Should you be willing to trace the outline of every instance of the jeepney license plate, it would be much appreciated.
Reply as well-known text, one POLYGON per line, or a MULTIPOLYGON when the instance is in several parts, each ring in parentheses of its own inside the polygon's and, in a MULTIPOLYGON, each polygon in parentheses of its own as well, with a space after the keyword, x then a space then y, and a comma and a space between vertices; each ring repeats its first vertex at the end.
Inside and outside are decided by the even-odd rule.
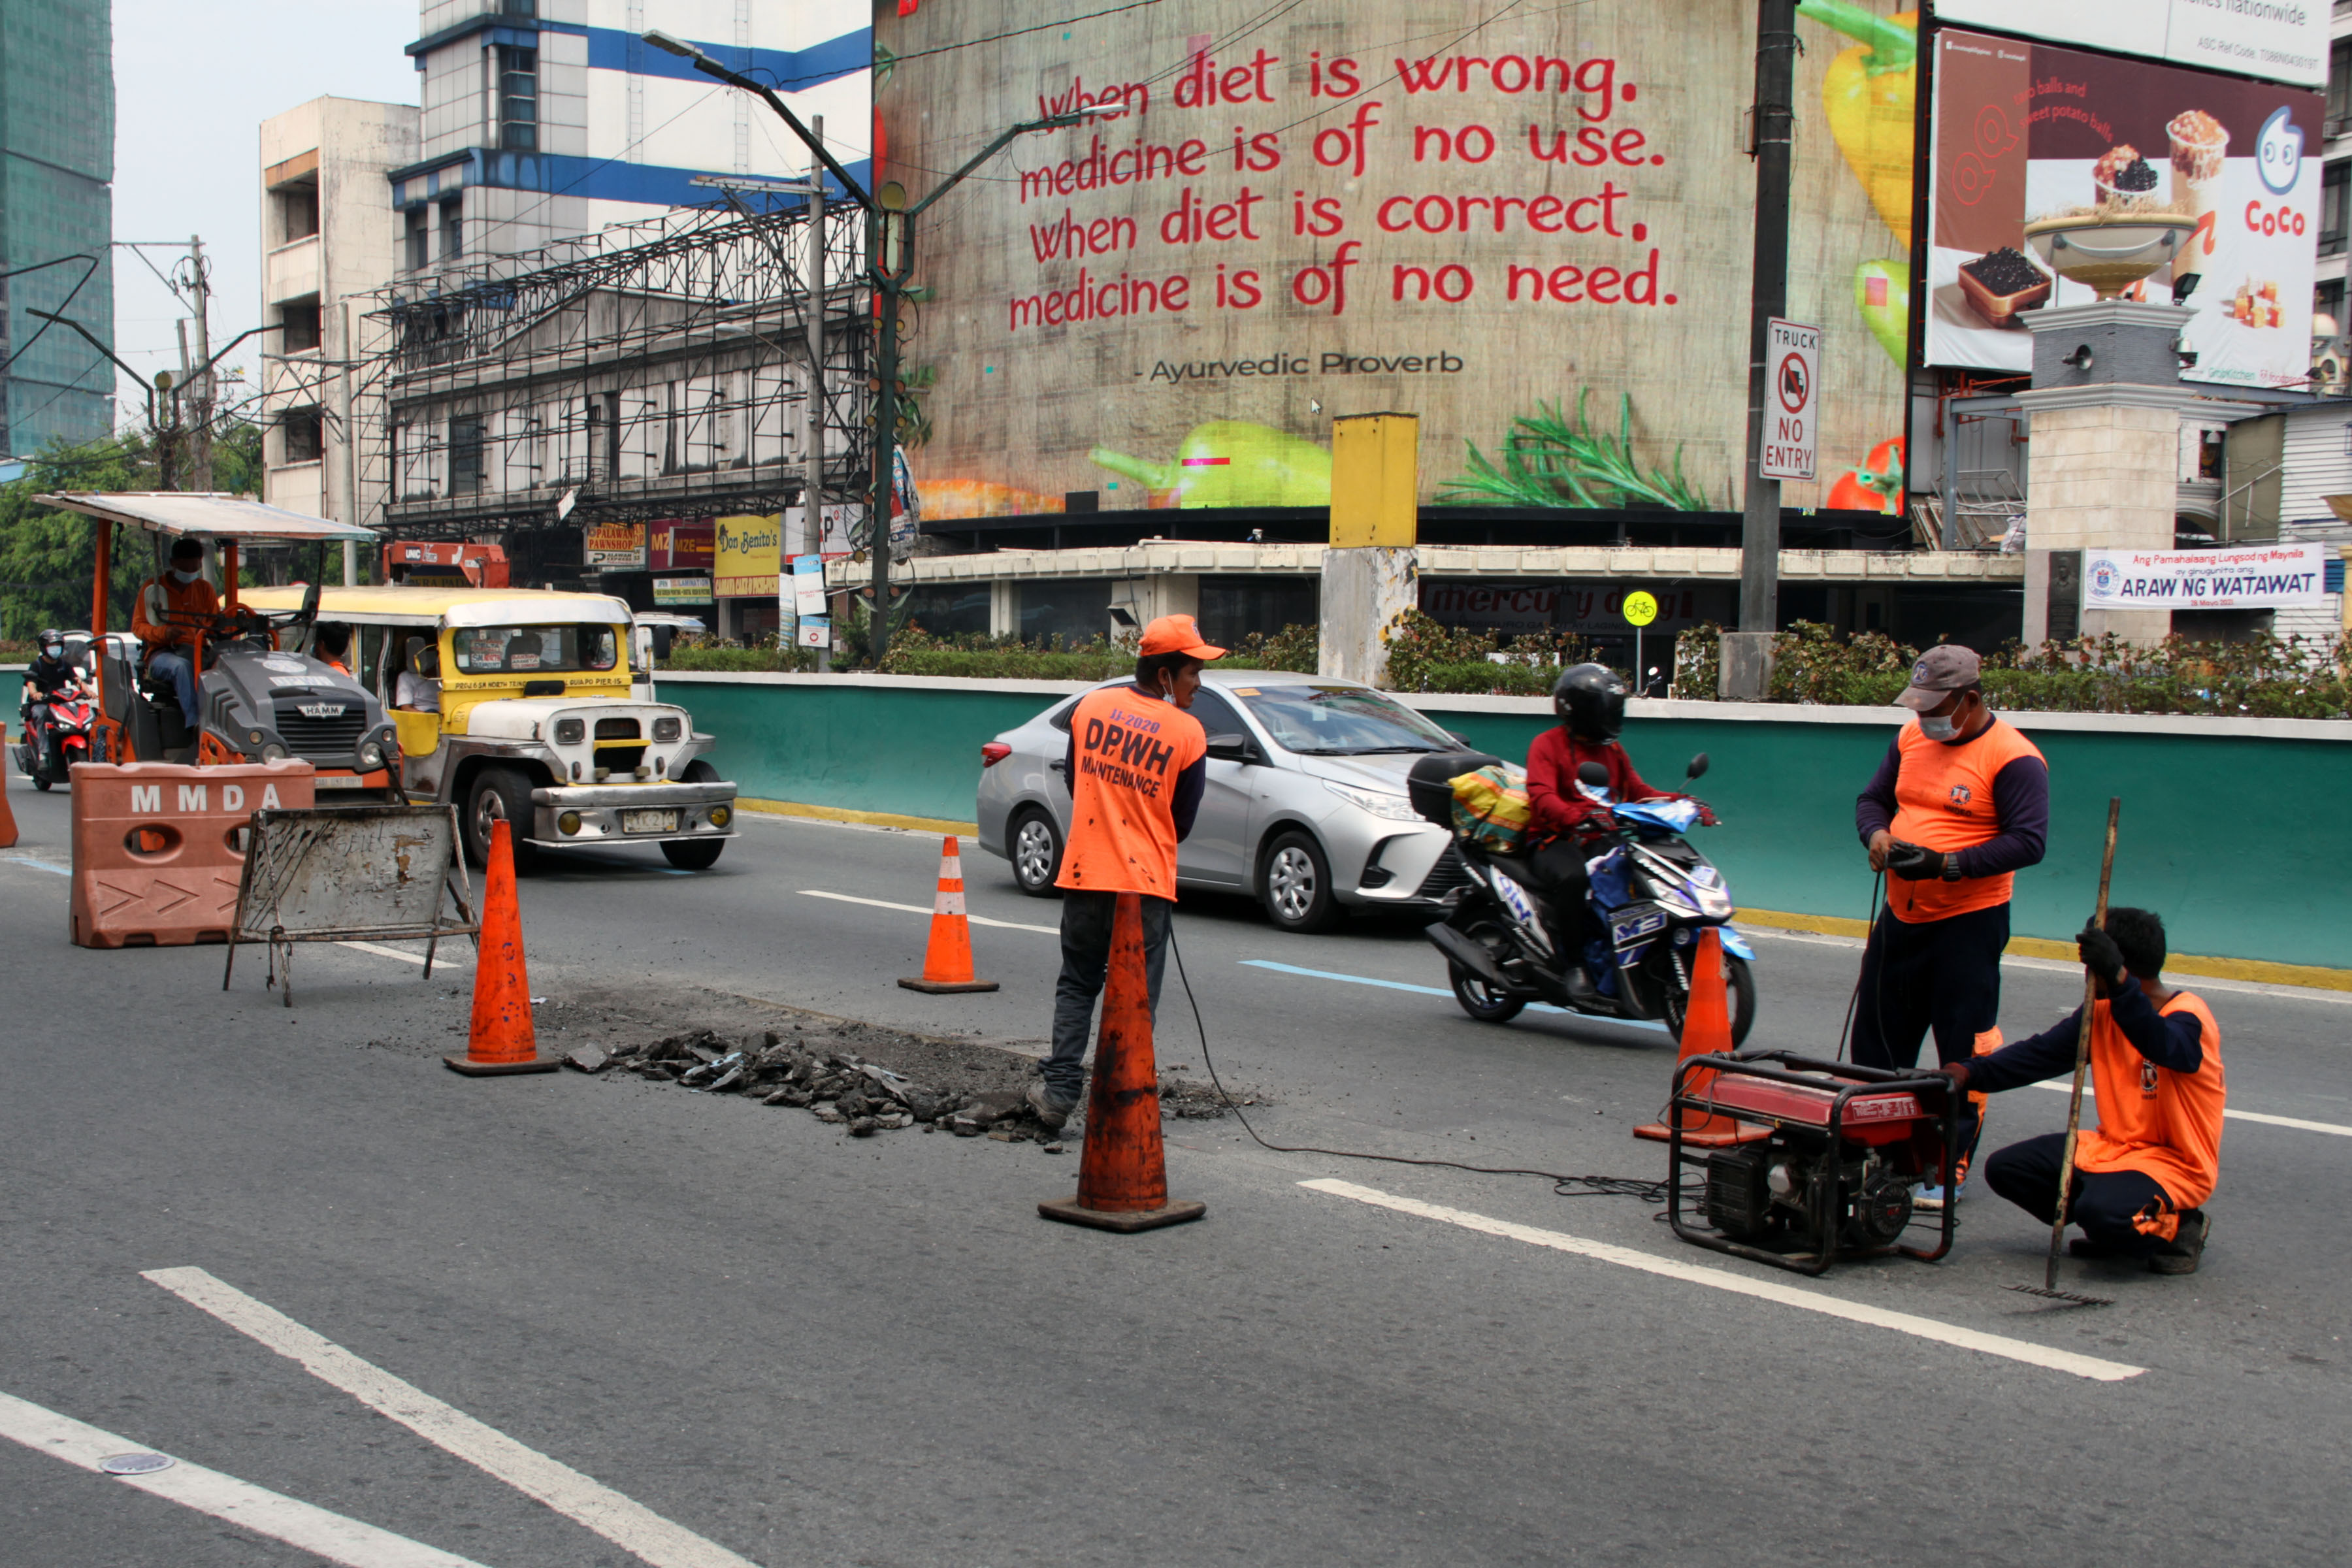
POLYGON ((315 789, 358 789, 365 787, 362 779, 356 775, 340 774, 316 774, 313 781, 315 789))
POLYGON ((632 810, 620 813, 621 830, 625 834, 672 833, 679 830, 679 813, 675 810, 632 810))

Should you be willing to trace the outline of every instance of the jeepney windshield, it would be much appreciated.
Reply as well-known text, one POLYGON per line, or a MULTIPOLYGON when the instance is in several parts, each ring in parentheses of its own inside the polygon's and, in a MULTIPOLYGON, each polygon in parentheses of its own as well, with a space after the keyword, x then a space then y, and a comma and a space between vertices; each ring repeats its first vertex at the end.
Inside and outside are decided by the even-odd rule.
POLYGON ((450 633, 454 672, 470 676, 519 675, 529 677, 551 673, 614 671, 621 658, 616 627, 599 623, 456 627, 450 633))

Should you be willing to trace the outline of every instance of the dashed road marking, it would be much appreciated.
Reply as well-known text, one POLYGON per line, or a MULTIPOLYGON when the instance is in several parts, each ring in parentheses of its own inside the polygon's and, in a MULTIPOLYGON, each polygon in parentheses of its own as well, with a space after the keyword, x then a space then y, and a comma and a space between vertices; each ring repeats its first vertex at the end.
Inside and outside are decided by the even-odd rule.
MULTIPOLYGON (((254 1533, 273 1538, 346 1568, 482 1568, 476 1563, 174 1457, 168 1468, 112 1478, 120 1483, 211 1516, 254 1533)), ((7 1394, 0 1393, 0 1436, 81 1468, 101 1474, 106 1458, 142 1450, 142 1445, 7 1394)))
POLYGON ((443 1448, 590 1529, 657 1568, 754 1568, 746 1559, 681 1527, 561 1462, 536 1451, 364 1360, 199 1268, 147 1270, 142 1275, 443 1448))
MULTIPOLYGON (((2223 1115, 2228 1119, 2352 1138, 2352 1126, 2224 1108, 2223 1115)), ((2060 1093, 2071 1093, 2071 1083, 2045 1081, 2029 1086, 2060 1093)), ((2086 1082, 2084 1092, 2086 1100, 2095 1098, 2095 1089, 2086 1082)))
POLYGON ((1336 1180, 1321 1179, 1300 1182, 1302 1187, 1365 1204, 1707 1287, 2098 1381, 2117 1382, 2143 1374, 2146 1369, 1842 1299, 1767 1279, 1753 1279, 1720 1268, 1668 1258, 1633 1249, 1426 1203, 1336 1180))
MULTIPOLYGON (((802 895, 930 917, 935 911, 929 904, 920 906, 848 895, 826 890, 801 889, 802 895)), ((1060 928, 1003 921, 968 913, 966 918, 971 924, 1003 929, 1009 929, 1058 936, 1060 928)))

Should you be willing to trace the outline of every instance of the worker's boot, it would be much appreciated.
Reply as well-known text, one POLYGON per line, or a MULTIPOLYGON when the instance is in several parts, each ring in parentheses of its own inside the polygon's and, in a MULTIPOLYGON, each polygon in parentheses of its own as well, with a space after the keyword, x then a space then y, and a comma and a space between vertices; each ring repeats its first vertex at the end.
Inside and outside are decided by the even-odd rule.
POLYGON ((2167 1275, 2186 1275, 2197 1272, 2201 1261, 2201 1255, 2211 1230, 2211 1220, 2199 1208, 2180 1213, 2175 1239, 2162 1246, 2149 1257, 2148 1267, 2152 1272, 2167 1275))
POLYGON ((1031 1084, 1026 1094, 1026 1103, 1047 1131, 1059 1132, 1076 1108, 1076 1101, 1063 1101, 1056 1098, 1041 1079, 1031 1084))

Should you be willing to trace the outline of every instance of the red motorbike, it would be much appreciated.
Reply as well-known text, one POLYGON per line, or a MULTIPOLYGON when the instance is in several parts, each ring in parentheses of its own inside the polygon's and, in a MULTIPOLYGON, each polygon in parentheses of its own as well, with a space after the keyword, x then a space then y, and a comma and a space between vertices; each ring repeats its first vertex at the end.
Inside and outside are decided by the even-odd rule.
POLYGON ((70 688, 44 700, 27 695, 21 710, 24 742, 12 749, 18 771, 31 778, 37 790, 47 792, 58 784, 68 783, 73 763, 99 760, 92 748, 96 711, 92 698, 79 688, 70 688))

